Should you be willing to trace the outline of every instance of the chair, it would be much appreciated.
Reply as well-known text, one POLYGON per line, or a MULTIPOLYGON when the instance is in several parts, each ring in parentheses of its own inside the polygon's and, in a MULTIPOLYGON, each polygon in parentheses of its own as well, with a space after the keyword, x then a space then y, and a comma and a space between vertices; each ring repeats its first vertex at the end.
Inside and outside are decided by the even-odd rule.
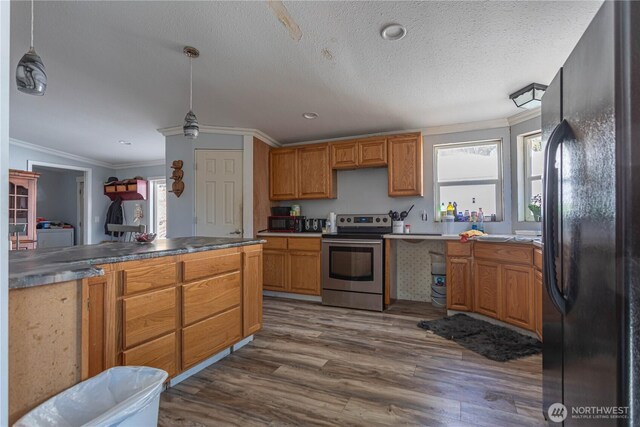
POLYGON ((145 225, 132 226, 134 225, 111 224, 107 224, 107 230, 110 234, 111 241, 114 241, 114 237, 116 237, 116 241, 121 242, 130 242, 134 240, 134 233, 143 233, 147 230, 145 225), (118 233, 118 235, 114 236, 115 233, 118 233))
MULTIPOLYGON (((9 236, 14 235, 15 237, 15 250, 19 250, 20 249, 19 244, 20 246, 19 238, 20 234, 26 232, 26 224, 9 224, 9 236)), ((11 249, 11 244, 10 247, 11 249)))

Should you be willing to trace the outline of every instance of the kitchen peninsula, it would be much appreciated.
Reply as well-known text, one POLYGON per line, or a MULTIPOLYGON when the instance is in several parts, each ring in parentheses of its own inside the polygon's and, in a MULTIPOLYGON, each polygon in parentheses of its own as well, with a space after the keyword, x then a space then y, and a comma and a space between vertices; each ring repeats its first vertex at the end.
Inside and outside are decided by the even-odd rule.
POLYGON ((9 308, 10 422, 14 421, 36 405, 65 389, 110 367, 121 365, 146 365, 166 370, 172 383, 178 382, 202 365, 208 364, 245 344, 262 325, 262 240, 195 237, 158 240, 152 244, 112 243, 10 253, 9 266, 10 285, 9 308))

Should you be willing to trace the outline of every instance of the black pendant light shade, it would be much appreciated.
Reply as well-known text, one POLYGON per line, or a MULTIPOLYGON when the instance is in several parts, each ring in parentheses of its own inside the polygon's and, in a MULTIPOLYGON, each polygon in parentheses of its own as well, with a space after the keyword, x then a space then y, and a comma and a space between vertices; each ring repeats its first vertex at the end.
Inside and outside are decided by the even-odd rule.
POLYGON ((189 111, 186 115, 183 127, 183 132, 184 136, 190 139, 196 139, 199 134, 199 127, 196 115, 193 112, 193 98, 192 88, 193 84, 192 60, 199 57, 199 50, 190 46, 185 46, 182 52, 190 59, 190 94, 189 111))
POLYGON ((47 79, 45 67, 41 59, 32 46, 29 51, 21 58, 16 69, 16 82, 18 90, 24 93, 39 96, 44 95, 47 87, 47 79))
POLYGON ((199 134, 199 127, 196 115, 191 110, 186 114, 183 128, 184 136, 191 139, 196 139, 199 134))
POLYGON ((22 57, 17 66, 16 71, 16 79, 17 89, 24 93, 32 95, 41 96, 45 94, 47 83, 47 78, 44 65, 39 55, 35 52, 33 40, 34 38, 34 1, 31 1, 31 40, 29 51, 22 57))
POLYGON ((510 98, 517 107, 529 109, 535 108, 541 106, 541 100, 548 86, 537 83, 531 83, 531 84, 511 94, 510 98))

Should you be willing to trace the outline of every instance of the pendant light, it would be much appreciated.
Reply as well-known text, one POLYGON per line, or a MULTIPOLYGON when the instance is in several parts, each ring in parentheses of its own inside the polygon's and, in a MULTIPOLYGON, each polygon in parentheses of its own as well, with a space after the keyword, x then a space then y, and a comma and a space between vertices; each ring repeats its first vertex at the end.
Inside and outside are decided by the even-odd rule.
POLYGON ((192 103, 192 97, 193 99, 192 91, 193 81, 192 64, 193 58, 199 58, 199 51, 193 47, 187 46, 183 48, 183 53, 189 58, 190 64, 190 93, 189 112, 186 114, 183 128, 184 136, 191 139, 197 139, 199 132, 199 127, 197 119, 193 112, 192 103))
POLYGON ((17 66, 16 71, 16 82, 18 90, 27 94, 41 96, 45 94, 47 83, 47 78, 44 65, 41 59, 36 53, 34 47, 34 0, 31 0, 31 35, 29 51, 22 57, 17 66))

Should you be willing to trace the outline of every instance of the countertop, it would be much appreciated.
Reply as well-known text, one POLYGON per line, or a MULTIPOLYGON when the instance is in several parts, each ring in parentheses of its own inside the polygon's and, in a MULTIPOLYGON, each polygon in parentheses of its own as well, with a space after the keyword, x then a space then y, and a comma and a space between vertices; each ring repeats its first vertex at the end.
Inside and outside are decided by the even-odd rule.
POLYGON ((124 243, 112 242, 93 245, 83 245, 61 248, 39 249, 28 251, 9 251, 9 289, 29 287, 74 280, 104 275, 104 271, 96 266, 97 265, 206 251, 264 243, 262 239, 221 238, 205 237, 185 237, 181 238, 163 239, 149 244, 143 244, 132 242, 124 243))
POLYGON ((260 232, 256 234, 259 237, 308 237, 306 238, 313 237, 323 237, 321 232, 316 233, 312 232, 305 232, 301 233, 289 232, 260 232))
MULTIPOLYGON (((499 243, 506 243, 525 244, 530 243, 537 247, 541 247, 541 241, 539 236, 519 235, 512 234, 506 235, 488 235, 488 239, 476 238, 472 238, 468 240, 480 242, 499 243)), ((385 234, 382 238, 389 239, 412 240, 425 240, 456 241, 461 239, 458 235, 419 234, 421 233, 397 234, 385 234)))

